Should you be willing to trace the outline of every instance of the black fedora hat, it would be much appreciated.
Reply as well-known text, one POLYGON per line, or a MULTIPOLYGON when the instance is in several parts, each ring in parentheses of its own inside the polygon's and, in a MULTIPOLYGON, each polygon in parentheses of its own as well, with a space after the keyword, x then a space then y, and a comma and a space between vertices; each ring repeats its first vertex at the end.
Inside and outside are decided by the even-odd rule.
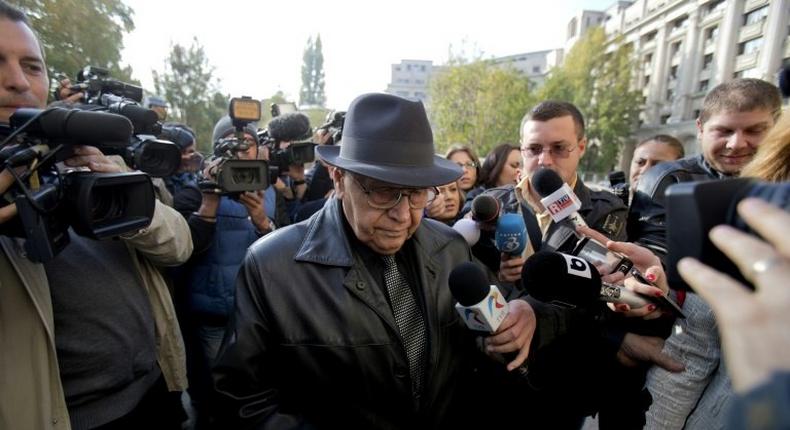
POLYGON ((425 187, 447 184, 459 178, 463 173, 462 169, 455 163, 436 155, 433 143, 433 135, 422 103, 383 93, 371 93, 357 97, 351 104, 346 115, 343 129, 342 144, 338 146, 316 146, 316 152, 320 159, 333 166, 388 183, 412 187, 425 187))

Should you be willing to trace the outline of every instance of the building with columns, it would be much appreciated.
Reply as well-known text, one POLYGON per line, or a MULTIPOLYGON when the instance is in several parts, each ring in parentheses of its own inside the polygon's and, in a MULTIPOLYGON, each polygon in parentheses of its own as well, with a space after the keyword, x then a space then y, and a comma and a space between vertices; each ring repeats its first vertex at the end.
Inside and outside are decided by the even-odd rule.
MULTIPOLYGON (((616 2, 604 12, 604 27, 607 34, 612 36, 623 35, 626 42, 633 44, 637 59, 637 71, 634 84, 643 94, 643 110, 640 116, 640 127, 635 136, 638 140, 660 133, 674 135, 683 141, 688 154, 697 153, 695 122, 707 91, 720 83, 738 77, 750 77, 763 79, 775 83, 778 72, 783 64, 790 64, 790 0, 638 0, 616 2)), ((570 34, 570 25, 579 17, 574 17, 569 24, 568 43, 579 36, 570 34)))

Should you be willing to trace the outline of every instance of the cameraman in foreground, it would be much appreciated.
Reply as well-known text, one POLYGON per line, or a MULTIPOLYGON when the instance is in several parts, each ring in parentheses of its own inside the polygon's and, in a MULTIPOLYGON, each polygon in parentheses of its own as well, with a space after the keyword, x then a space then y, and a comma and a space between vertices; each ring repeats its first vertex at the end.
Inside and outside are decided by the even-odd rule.
MULTIPOLYGON (((205 182, 202 186, 202 201, 199 207, 194 207, 189 223, 193 226, 200 222, 213 227, 213 235, 207 243, 196 246, 195 253, 187 265, 181 267, 178 281, 182 293, 178 299, 187 349, 187 360, 189 368, 190 393, 197 416, 197 428, 209 426, 210 420, 207 414, 207 403, 211 394, 210 366, 218 351, 235 298, 235 279, 247 248, 259 238, 274 230, 276 223, 267 209, 276 207, 275 201, 267 199, 263 190, 228 193, 222 190, 221 184, 216 183, 209 187, 205 182)), ((212 137, 216 151, 225 152, 222 148, 228 148, 234 160, 258 160, 267 158, 266 147, 258 145, 257 130, 254 123, 248 123, 243 130, 243 141, 239 141, 231 117, 225 116, 216 123, 212 137)), ((204 178, 214 183, 218 164, 226 159, 218 156, 204 168, 204 178)))
MULTIPOLYGON (((157 202, 150 226, 112 241, 95 241, 71 233, 71 244, 47 263, 37 264, 28 259, 20 240, 0 236, 0 363, 4 389, 0 391, 0 427, 14 429, 55 428, 179 428, 183 417, 178 392, 186 387, 183 346, 168 290, 157 267, 180 264, 190 256, 192 245, 187 225, 179 214, 157 202)), ((40 45, 24 14, 0 0, 0 123, 7 123, 16 109, 23 107, 45 108, 48 78, 40 45)), ((74 146, 74 155, 63 163, 68 167, 89 169, 94 172, 118 172, 124 169, 91 146, 74 146)), ((0 223, 13 222, 17 216, 16 207, 4 199, 0 223)), ((6 198, 15 181, 9 171, 0 172, 0 189, 6 198)))

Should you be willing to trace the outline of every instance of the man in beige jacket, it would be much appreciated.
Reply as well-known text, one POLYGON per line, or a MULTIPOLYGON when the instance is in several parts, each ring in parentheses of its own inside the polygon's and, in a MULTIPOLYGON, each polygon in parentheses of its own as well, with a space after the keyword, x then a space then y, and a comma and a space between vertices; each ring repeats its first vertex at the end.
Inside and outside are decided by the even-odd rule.
MULTIPOLYGON (((170 295, 158 267, 177 265, 187 260, 193 248, 187 222, 176 212, 157 201, 151 224, 144 229, 116 240, 97 241, 71 234, 71 244, 51 260, 41 265, 27 260, 21 240, 0 236, 0 428, 6 429, 133 428, 177 428, 180 411, 177 393, 186 387, 183 346, 170 295)), ((21 107, 43 108, 46 102, 48 78, 40 46, 24 15, 0 0, 0 123, 7 123, 12 112, 21 107)), ((122 169, 95 148, 82 145, 65 164, 72 167, 86 167, 95 172, 116 172, 122 169)), ((11 221, 16 215, 16 208, 3 200, 0 210, 0 224, 11 221)), ((0 172, 0 193, 5 193, 14 182, 7 169, 0 172)))

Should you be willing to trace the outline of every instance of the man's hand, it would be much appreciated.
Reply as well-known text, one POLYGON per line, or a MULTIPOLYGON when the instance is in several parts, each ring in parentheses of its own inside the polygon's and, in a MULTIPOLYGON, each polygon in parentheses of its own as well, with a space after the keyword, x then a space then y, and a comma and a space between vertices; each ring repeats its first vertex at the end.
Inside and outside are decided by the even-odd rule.
POLYGON ((239 202, 245 206, 252 222, 257 229, 261 232, 269 231, 270 227, 269 220, 265 212, 265 207, 262 192, 245 192, 239 195, 239 202))
POLYGON ((664 344, 664 340, 658 337, 653 337, 643 336, 632 333, 626 333, 617 355, 618 361, 622 364, 629 367, 635 367, 642 363, 653 363, 671 372, 682 372, 685 368, 683 365, 662 352, 664 344))
POLYGON ((509 312, 495 333, 486 339, 486 351, 489 353, 503 354, 518 351, 517 357, 507 364, 507 370, 511 371, 521 366, 528 356, 531 344, 536 328, 536 317, 533 308, 525 301, 520 299, 516 299, 509 302, 509 312))
POLYGON ((520 256, 516 257, 506 253, 502 253, 500 259, 500 269, 498 275, 498 279, 503 282, 515 282, 521 279, 522 267, 526 259, 520 256))
POLYGON ((71 83, 70 79, 66 78, 61 80, 59 84, 59 88, 57 90, 58 100, 60 100, 69 103, 77 103, 83 98, 84 94, 83 92, 74 92, 71 88, 71 83))
POLYGON ((74 155, 70 158, 64 161, 64 164, 69 167, 88 167, 92 172, 105 173, 118 173, 123 171, 121 167, 105 156, 99 149, 92 146, 79 145, 74 147, 74 155))

